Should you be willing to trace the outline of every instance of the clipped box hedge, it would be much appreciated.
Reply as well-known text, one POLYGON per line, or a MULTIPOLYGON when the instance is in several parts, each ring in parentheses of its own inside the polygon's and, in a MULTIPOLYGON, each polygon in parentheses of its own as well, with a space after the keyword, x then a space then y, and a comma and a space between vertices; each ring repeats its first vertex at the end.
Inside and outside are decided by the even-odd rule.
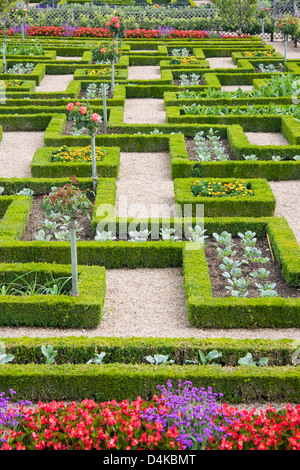
MULTIPOLYGON (((197 328, 218 328, 222 329, 241 328, 251 329, 260 328, 299 328, 300 324, 300 298, 296 299, 292 298, 256 298, 214 297, 212 293, 212 289, 207 262, 205 256, 204 247, 197 249, 188 249, 187 245, 183 252, 184 284, 185 288, 188 320, 190 325, 197 328)), ((296 253, 298 264, 298 276, 300 271, 299 256, 299 245, 296 253)))
MULTIPOLYGON (((254 194, 244 197, 240 196, 236 197, 227 196, 221 197, 205 197, 199 196, 195 197, 192 192, 192 183, 196 180, 193 178, 179 178, 174 180, 174 185, 175 203, 180 205, 184 210, 184 207, 189 205, 192 209, 192 215, 196 217, 197 205, 204 205, 204 217, 239 217, 243 216, 248 217, 272 216, 274 214, 276 201, 271 189, 266 180, 262 179, 250 179, 245 183, 249 183, 254 194)), ((233 182, 235 179, 213 178, 206 178, 206 180, 224 183, 233 182)))
POLYGON ((69 364, 61 365, 38 365, 32 364, 18 365, 6 364, 0 367, 0 380, 3 390, 13 389, 16 393, 14 399, 28 399, 34 402, 42 401, 47 402, 54 400, 80 401, 84 399, 93 399, 97 401, 121 400, 126 399, 130 401, 140 396, 145 400, 151 399, 157 392, 157 386, 166 384, 169 379, 176 386, 179 380, 192 382, 193 386, 199 388, 213 387, 214 393, 223 393, 223 401, 230 403, 276 402, 280 403, 285 402, 298 403, 300 398, 300 384, 299 367, 286 366, 282 367, 247 367, 221 368, 210 365, 200 366, 160 365, 161 366, 135 364, 73 365, 69 364))
MULTIPOLYGON (((51 161, 52 157, 52 153, 57 149, 54 147, 48 147, 46 148, 41 148, 36 151, 30 165, 32 177, 53 178, 62 178, 73 175, 84 178, 92 175, 92 162, 55 162, 51 161)), ((102 178, 104 177, 117 178, 119 172, 120 160, 120 150, 116 147, 101 147, 105 153, 103 159, 96 164, 97 170, 97 175, 102 178)))
MULTIPOLYGON (((32 80, 36 82, 36 85, 40 85, 40 84, 46 73, 46 64, 41 63, 37 63, 34 68, 32 72, 27 74, 20 74, 4 73, 6 74, 1 73, 0 76, 0 80, 10 79, 27 80, 32 80)), ((17 63, 18 62, 12 61, 11 60, 7 62, 7 68, 9 68, 17 63)), ((31 61, 26 61, 29 62, 31 61)))
POLYGON ((56 365, 62 365, 66 363, 75 364, 84 364, 93 357, 95 351, 106 352, 104 364, 120 363, 125 364, 146 363, 145 356, 159 354, 166 355, 177 364, 183 365, 188 361, 194 361, 200 363, 199 351, 202 351, 205 356, 214 349, 221 352, 220 364, 227 366, 237 366, 239 359, 248 353, 252 354, 253 360, 257 361, 262 357, 268 357, 268 366, 279 366, 292 365, 292 355, 298 348, 298 343, 292 339, 285 338, 276 340, 268 339, 251 339, 213 338, 160 338, 154 337, 148 338, 132 337, 128 338, 116 337, 105 337, 97 336, 91 337, 70 335, 57 337, 34 337, 0 338, 5 347, 6 353, 14 355, 13 364, 24 364, 32 362, 36 364, 43 364, 45 359, 41 352, 41 347, 49 343, 57 353, 55 360, 56 365))
MULTIPOLYGON (((105 282, 105 269, 100 266, 78 266, 79 280, 79 297, 74 297, 70 295, 38 295, 22 296, 4 295, 0 296, 0 325, 9 327, 25 325, 31 327, 86 328, 94 328, 100 324, 102 308, 104 303, 106 287, 105 282)), ((1 283, 11 283, 15 279, 14 275, 23 276, 27 273, 26 282, 34 281, 37 274, 37 283, 45 283, 48 273, 56 278, 63 277, 71 277, 71 265, 38 263, 10 264, 1 263, 0 267, 1 275, 1 283)))
MULTIPOLYGON (((250 144, 242 127, 238 125, 226 126, 203 126, 199 130, 203 130, 206 134, 210 128, 218 131, 219 135, 223 138, 228 138, 230 146, 233 156, 233 160, 219 161, 204 161, 190 160, 186 147, 184 134, 170 135, 169 146, 171 161, 171 174, 173 179, 190 177, 205 178, 242 178, 246 179, 253 178, 264 178, 268 180, 296 180, 300 179, 300 161, 293 160, 293 157, 300 154, 300 145, 288 145, 284 146, 276 145, 254 145, 250 144), (255 154, 258 160, 245 160, 243 155, 251 155, 255 154), (273 161, 271 157, 279 155, 287 160, 277 161, 273 161)), ((284 120, 289 121, 286 116, 284 120)))

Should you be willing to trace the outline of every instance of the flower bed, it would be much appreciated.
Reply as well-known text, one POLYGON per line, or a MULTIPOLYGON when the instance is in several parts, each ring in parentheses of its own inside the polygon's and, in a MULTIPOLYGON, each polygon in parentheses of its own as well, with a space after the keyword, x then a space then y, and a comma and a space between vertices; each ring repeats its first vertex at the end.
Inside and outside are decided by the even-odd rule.
MULTIPOLYGON (((207 449, 234 450, 300 450, 300 406, 293 408, 289 403, 284 410, 278 411, 270 405, 265 412, 241 410, 218 402, 222 394, 213 393, 212 387, 198 389, 189 381, 179 381, 176 391, 170 379, 165 386, 158 386, 159 392, 149 401, 145 401, 139 396, 131 402, 123 399, 120 403, 116 400, 97 403, 93 400, 86 399, 79 403, 66 404, 62 402, 39 403, 37 407, 31 407, 31 402, 10 403, 11 397, 1 394, 1 403, 4 414, 3 422, 4 428, 0 436, 2 450, 122 450, 130 451, 139 450, 203 450, 207 449)), ((10 389, 10 396, 14 395, 14 390, 10 389)))
MULTIPOLYGON (((241 195, 237 196, 232 196, 222 192, 222 197, 219 197, 221 194, 213 194, 213 192, 217 193, 221 193, 221 191, 212 191, 210 196, 207 190, 203 195, 195 196, 192 191, 192 185, 197 184, 193 178, 186 178, 184 179, 174 179, 174 186, 175 202, 183 208, 186 205, 190 204, 192 208, 192 214, 196 217, 197 205, 204 205, 204 211, 205 217, 226 217, 237 216, 259 217, 263 215, 268 216, 273 215, 275 208, 275 199, 267 182, 263 180, 250 179, 245 183, 249 185, 246 189, 251 189, 254 193, 250 196, 241 195)), ((210 180, 211 186, 216 185, 228 188, 228 184, 233 187, 234 180, 218 179, 210 180)), ((206 178, 207 184, 209 184, 209 180, 206 178)))

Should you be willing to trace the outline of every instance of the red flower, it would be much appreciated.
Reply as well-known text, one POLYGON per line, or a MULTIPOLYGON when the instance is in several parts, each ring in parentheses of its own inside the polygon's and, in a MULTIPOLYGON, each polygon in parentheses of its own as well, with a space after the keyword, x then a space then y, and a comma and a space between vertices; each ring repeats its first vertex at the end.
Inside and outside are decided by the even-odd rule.
POLYGON ((87 108, 85 106, 81 106, 80 111, 80 112, 82 115, 86 114, 87 108))

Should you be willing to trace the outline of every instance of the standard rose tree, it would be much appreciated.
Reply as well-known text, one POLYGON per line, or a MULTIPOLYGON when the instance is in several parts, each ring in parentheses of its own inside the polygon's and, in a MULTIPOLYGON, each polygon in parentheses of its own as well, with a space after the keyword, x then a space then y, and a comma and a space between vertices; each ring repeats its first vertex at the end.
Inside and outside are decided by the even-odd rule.
POLYGON ((79 102, 70 102, 67 106, 67 119, 74 122, 76 130, 87 129, 91 138, 92 165, 93 190, 96 191, 97 181, 96 155, 95 146, 95 137, 99 129, 99 125, 102 121, 102 117, 98 114, 94 112, 91 108, 89 104, 85 105, 79 102))
POLYGON ((114 65, 119 59, 122 53, 119 49, 118 46, 117 40, 113 40, 110 44, 106 46, 102 45, 99 48, 99 55, 102 61, 109 61, 111 64, 111 91, 113 94, 114 90, 114 65))
POLYGON ((111 19, 106 22, 106 25, 110 31, 113 38, 117 39, 117 42, 119 38, 120 40, 120 47, 122 44, 122 39, 125 35, 125 31, 124 18, 122 13, 117 13, 117 11, 114 11, 114 15, 111 19))
POLYGON ((41 206, 48 216, 52 211, 61 215, 69 216, 69 225, 71 248, 72 280, 72 288, 71 295, 75 296, 79 296, 78 285, 77 254, 76 241, 76 218, 80 215, 88 216, 88 208, 92 205, 85 192, 79 189, 77 185, 78 182, 75 177, 71 177, 71 183, 67 184, 62 187, 53 187, 49 194, 43 197, 41 206))

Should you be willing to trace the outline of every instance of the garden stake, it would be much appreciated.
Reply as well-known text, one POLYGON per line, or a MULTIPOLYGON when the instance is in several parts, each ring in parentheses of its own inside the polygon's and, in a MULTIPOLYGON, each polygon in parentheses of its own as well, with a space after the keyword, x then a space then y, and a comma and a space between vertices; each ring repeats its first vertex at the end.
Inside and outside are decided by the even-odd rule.
POLYGON ((111 90, 113 94, 114 92, 114 60, 112 60, 111 65, 111 90))
POLYGON ((70 225, 70 230, 71 250, 71 254, 72 276, 72 291, 70 295, 77 297, 79 296, 78 285, 78 280, 77 259, 76 238, 76 230, 75 219, 71 218, 70 225))
POLYGON ((274 258, 270 242, 268 234, 266 234, 267 239, 269 246, 273 262, 274 262, 274 258))
POLYGON ((92 173, 93 185, 93 189, 94 193, 96 192, 97 182, 98 177, 97 176, 96 160, 95 143, 95 135, 97 134, 92 134, 91 139, 91 144, 92 162, 92 173))
POLYGON ((103 112, 104 126, 104 130, 105 134, 107 130, 107 107, 106 94, 106 90, 104 82, 103 84, 102 82, 103 99, 103 112))

